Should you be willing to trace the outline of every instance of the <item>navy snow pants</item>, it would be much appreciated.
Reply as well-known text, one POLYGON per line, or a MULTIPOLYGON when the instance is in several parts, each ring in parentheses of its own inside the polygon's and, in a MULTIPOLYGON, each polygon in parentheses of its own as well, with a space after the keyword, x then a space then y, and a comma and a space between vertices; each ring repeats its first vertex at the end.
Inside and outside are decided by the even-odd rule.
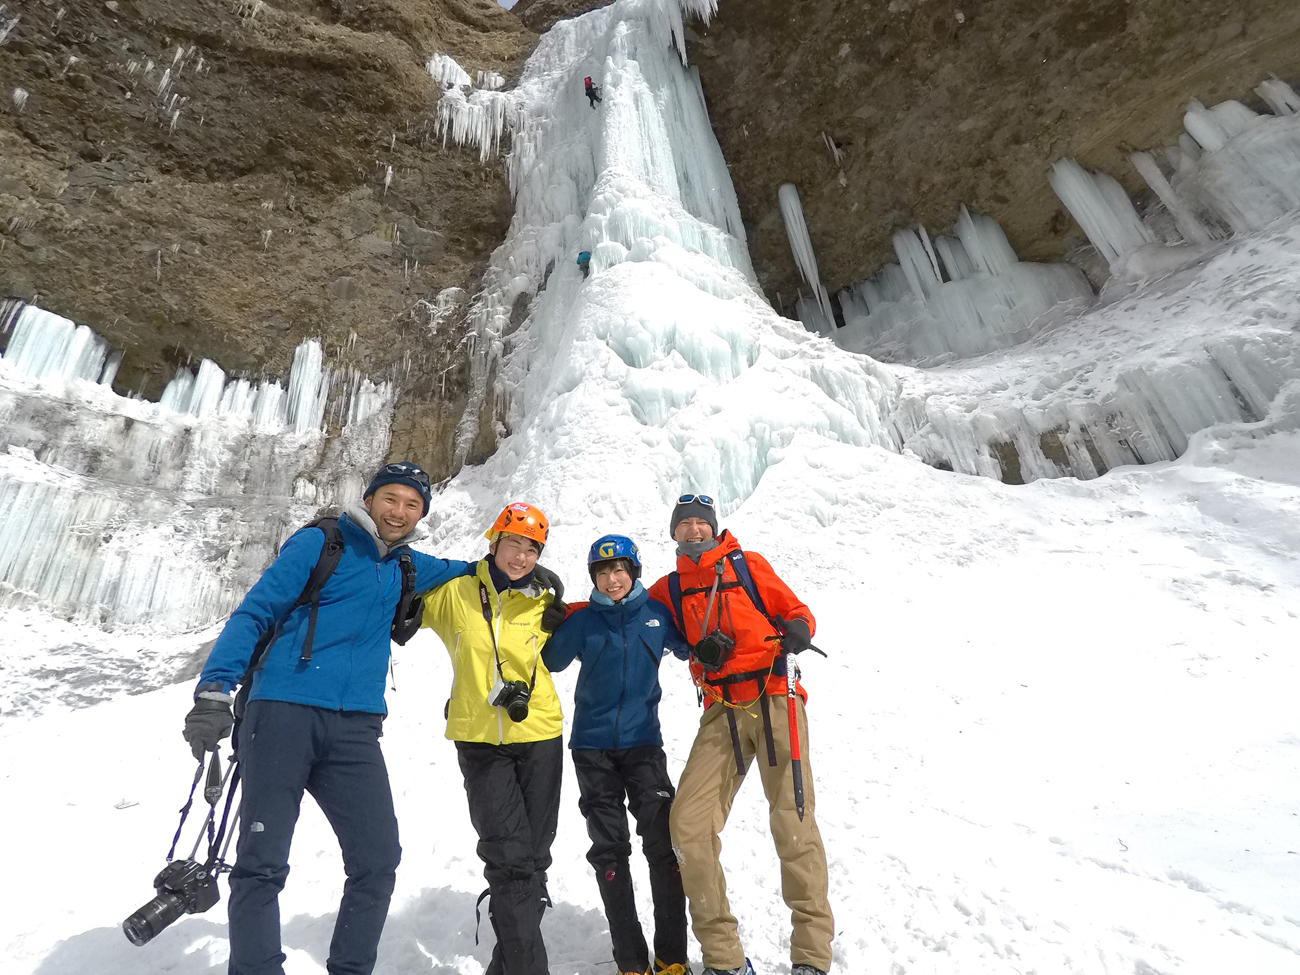
POLYGON ((669 815, 675 791, 667 771, 665 752, 657 745, 615 750, 573 749, 572 754, 580 792, 579 804, 592 842, 587 857, 595 871, 609 925, 615 963, 620 972, 644 972, 651 968, 647 944, 638 918, 630 869, 631 844, 627 812, 635 818, 649 870, 654 916, 654 955, 662 965, 687 964, 686 901, 679 868, 670 838, 669 815))
POLYGON ((237 860, 230 877, 229 927, 230 943, 229 975, 282 975, 285 956, 281 950, 278 896, 287 879, 290 846, 304 790, 312 795, 332 826, 341 846, 346 879, 327 963, 329 975, 369 975, 375 965, 378 942, 385 922, 401 852, 388 775, 379 743, 383 715, 364 712, 343 712, 279 701, 252 700, 241 722, 238 752, 243 790, 237 860))
POLYGON ((557 830, 564 752, 561 737, 542 741, 499 745, 456 741, 459 763, 463 774, 471 821, 480 838, 476 849, 483 863, 490 894, 489 916, 498 940, 485 975, 547 975, 550 966, 539 926, 547 903, 546 872, 552 861, 550 849, 557 830))

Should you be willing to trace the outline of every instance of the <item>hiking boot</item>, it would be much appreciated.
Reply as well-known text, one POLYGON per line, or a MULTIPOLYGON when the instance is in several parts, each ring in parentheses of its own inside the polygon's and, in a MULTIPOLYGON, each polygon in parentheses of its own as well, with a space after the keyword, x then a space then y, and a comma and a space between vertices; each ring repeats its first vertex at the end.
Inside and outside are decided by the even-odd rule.
POLYGON ((827 972, 807 964, 797 964, 792 966, 791 971, 791 975, 827 975, 827 972))
POLYGON ((654 975, 693 975, 689 963, 684 964, 680 963, 666 964, 656 958, 655 963, 654 975))
POLYGON ((744 965, 736 968, 721 970, 707 967, 702 971, 701 975, 755 975, 751 962, 746 957, 744 965))

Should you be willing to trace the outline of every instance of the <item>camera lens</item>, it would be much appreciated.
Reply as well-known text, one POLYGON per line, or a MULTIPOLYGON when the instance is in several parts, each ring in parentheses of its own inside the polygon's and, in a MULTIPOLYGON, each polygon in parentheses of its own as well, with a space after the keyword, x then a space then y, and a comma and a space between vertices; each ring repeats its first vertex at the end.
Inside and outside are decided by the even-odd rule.
POLYGON ((528 717, 529 711, 528 694, 518 695, 507 704, 506 708, 508 716, 512 722, 519 723, 523 722, 528 717))
POLYGON ((163 892, 142 907, 123 922, 123 930, 127 937, 134 945, 142 946, 150 941, 164 929, 186 913, 185 903, 179 895, 171 892, 163 892))

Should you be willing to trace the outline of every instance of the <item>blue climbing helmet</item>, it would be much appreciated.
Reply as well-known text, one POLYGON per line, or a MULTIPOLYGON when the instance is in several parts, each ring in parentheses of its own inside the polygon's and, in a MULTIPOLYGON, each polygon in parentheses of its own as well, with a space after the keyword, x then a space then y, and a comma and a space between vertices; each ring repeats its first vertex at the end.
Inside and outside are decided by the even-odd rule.
POLYGON ((588 557, 589 573, 594 583, 597 572, 604 563, 623 559, 628 563, 629 573, 634 581, 640 578, 642 566, 637 546, 630 538, 621 535, 609 534, 597 539, 590 548, 588 557))

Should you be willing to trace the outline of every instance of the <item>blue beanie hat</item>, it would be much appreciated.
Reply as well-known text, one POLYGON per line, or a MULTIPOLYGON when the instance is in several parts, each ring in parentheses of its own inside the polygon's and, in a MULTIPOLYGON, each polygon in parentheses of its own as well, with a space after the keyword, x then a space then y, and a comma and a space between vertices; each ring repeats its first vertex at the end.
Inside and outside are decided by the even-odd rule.
POLYGON ((363 494, 363 498, 369 498, 382 486, 393 484, 401 484, 412 488, 418 492, 423 502, 423 517, 428 515, 431 502, 431 486, 428 474, 416 464, 409 462, 401 462, 384 465, 374 476, 363 494))

